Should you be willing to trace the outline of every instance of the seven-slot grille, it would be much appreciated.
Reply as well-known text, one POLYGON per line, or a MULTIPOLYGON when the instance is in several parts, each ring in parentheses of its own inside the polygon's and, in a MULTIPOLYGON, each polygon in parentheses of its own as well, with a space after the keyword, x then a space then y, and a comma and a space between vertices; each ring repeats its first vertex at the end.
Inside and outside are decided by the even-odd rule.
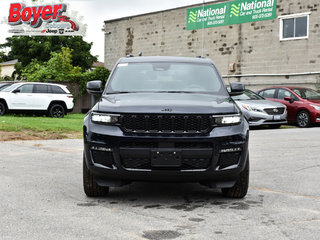
POLYGON ((263 110, 269 115, 276 115, 283 114, 285 110, 286 109, 281 107, 279 108, 267 108, 263 110))
POLYGON ((143 114, 142 115, 138 114, 134 115, 129 114, 125 114, 120 116, 120 125, 124 132, 129 133, 194 133, 198 134, 202 133, 208 133, 212 128, 212 117, 209 115, 182 115, 160 114, 162 115, 155 114, 151 114, 147 115, 143 114))

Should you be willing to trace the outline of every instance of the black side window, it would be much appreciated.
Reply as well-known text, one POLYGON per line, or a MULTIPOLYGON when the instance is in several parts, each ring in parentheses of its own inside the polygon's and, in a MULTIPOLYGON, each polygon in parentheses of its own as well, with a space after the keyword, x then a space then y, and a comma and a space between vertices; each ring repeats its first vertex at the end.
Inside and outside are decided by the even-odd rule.
POLYGON ((46 85, 41 85, 43 84, 39 85, 41 84, 36 84, 34 87, 33 92, 36 93, 48 93, 48 86, 46 85))
POLYGON ((265 90, 261 92, 260 93, 261 96, 268 98, 274 98, 275 90, 276 89, 268 89, 266 90, 265 90))
POLYGON ((64 90, 58 86, 51 85, 50 87, 49 85, 49 93, 58 94, 65 94, 64 90))
POLYGON ((290 97, 295 100, 296 100, 296 98, 292 93, 287 90, 283 89, 279 89, 277 98, 279 99, 283 99, 282 100, 286 97, 290 97))
POLYGON ((27 84, 23 85, 19 88, 21 94, 22 93, 32 93, 33 91, 33 86, 35 85, 31 84, 27 84))

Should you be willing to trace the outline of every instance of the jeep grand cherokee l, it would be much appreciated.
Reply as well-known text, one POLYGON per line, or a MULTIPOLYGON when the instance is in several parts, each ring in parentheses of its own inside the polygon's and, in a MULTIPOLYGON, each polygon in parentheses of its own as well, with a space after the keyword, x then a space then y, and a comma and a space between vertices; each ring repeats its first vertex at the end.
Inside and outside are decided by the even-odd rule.
POLYGON ((41 113, 45 113, 52 117, 58 118, 62 118, 67 112, 71 112, 73 109, 73 97, 69 90, 68 90, 66 86, 58 84, 25 82, 23 83, 16 83, 4 89, 0 93, 0 116, 1 116, 8 112, 41 113))
POLYGON ((101 90, 101 81, 92 81, 87 84, 88 93, 97 94, 102 94, 101 98, 85 117, 83 130, 84 138, 83 181, 85 194, 89 196, 102 196, 108 193, 110 187, 122 186, 133 181, 199 182, 210 187, 221 188, 224 195, 230 197, 243 198, 247 193, 249 177, 249 166, 248 143, 249 130, 247 122, 230 96, 243 93, 244 85, 240 83, 232 83, 230 95, 227 89, 213 62, 209 59, 197 58, 163 57, 129 57, 120 59, 116 64, 110 76, 104 91, 101 90))

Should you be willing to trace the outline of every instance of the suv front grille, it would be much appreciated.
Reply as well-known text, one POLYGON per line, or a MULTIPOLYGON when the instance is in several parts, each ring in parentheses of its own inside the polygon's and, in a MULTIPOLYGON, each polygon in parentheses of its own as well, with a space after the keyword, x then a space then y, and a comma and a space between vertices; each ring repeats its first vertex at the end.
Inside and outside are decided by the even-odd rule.
POLYGON ((285 110, 285 108, 267 108, 263 110, 269 115, 276 115, 283 114, 285 110))
POLYGON ((177 151, 181 153, 181 165, 176 167, 169 167, 168 170, 204 170, 210 167, 213 151, 213 144, 209 142, 164 142, 121 142, 119 150, 121 163, 124 168, 129 169, 152 170, 158 169, 152 166, 152 151, 160 151, 160 152, 164 150, 177 151))
MULTIPOLYGON (((200 158, 202 157, 196 158, 183 158, 181 162, 181 167, 178 167, 176 170, 203 170, 207 169, 210 165, 211 159, 210 157, 206 157, 200 158)), ((122 164, 124 168, 129 169, 133 169, 148 170, 152 169, 151 163, 151 159, 149 158, 144 158, 134 157, 130 158, 124 157, 126 158, 122 158, 122 164)), ((175 168, 171 169, 175 170, 175 168)))
POLYGON ((120 124, 123 131, 127 133, 179 133, 186 134, 184 133, 197 134, 204 134, 209 132, 212 128, 212 119, 210 115, 176 115, 166 114, 157 115, 159 114, 139 115, 132 115, 126 114, 120 116, 120 124))

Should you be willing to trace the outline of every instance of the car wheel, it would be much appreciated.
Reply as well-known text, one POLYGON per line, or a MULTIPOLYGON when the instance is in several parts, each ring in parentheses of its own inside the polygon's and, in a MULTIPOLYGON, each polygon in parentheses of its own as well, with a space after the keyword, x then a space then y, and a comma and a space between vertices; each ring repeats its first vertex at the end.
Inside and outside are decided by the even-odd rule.
POLYGON ((6 107, 1 101, 0 103, 0 116, 3 116, 6 112, 6 107))
POLYGON ((63 106, 59 104, 55 104, 51 106, 49 112, 50 116, 54 118, 63 118, 65 114, 65 110, 63 106))
POLYGON ((303 128, 309 127, 310 125, 310 114, 306 111, 301 111, 297 114, 297 118, 296 119, 298 127, 303 128))
POLYGON ((239 177, 235 184, 232 188, 222 188, 222 193, 225 197, 236 198, 242 198, 246 196, 248 190, 249 182, 249 156, 248 156, 244 170, 241 172, 239 177))
POLYGON ((93 175, 88 168, 86 164, 85 157, 83 157, 83 185, 85 194, 89 197, 99 197, 107 195, 109 191, 109 187, 103 187, 99 186, 95 180, 93 175))

